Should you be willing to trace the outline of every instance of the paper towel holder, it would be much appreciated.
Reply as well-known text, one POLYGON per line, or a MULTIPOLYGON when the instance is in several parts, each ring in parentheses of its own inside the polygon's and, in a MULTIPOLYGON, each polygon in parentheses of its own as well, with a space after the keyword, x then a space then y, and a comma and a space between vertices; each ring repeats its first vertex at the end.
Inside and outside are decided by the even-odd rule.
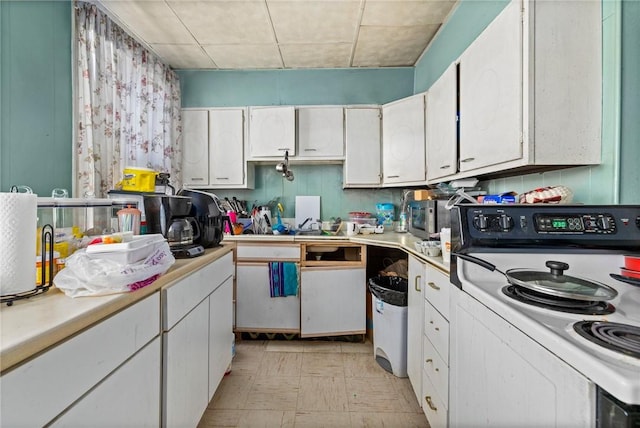
POLYGON ((14 294, 4 295, 0 295, 0 304, 5 303, 9 306, 12 306, 14 301, 30 298, 31 297, 46 292, 53 284, 54 268, 53 231, 53 227, 49 224, 47 224, 42 227, 41 246, 42 249, 48 249, 48 251, 41 251, 41 266, 43 266, 41 272, 40 285, 36 285, 34 289, 14 294), (45 268, 47 265, 47 258, 48 260, 48 282, 44 280, 47 278, 47 273, 45 268))

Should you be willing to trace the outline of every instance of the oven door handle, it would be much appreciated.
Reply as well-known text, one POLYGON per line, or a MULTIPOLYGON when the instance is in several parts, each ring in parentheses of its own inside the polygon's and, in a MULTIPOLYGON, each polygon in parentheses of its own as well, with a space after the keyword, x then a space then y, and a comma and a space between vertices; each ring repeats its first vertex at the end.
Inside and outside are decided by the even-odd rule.
POLYGON ((498 270, 496 266, 489 262, 470 255, 457 252, 452 252, 452 254, 459 258, 473 263, 481 266, 491 271, 496 271, 504 274, 502 271, 498 270))

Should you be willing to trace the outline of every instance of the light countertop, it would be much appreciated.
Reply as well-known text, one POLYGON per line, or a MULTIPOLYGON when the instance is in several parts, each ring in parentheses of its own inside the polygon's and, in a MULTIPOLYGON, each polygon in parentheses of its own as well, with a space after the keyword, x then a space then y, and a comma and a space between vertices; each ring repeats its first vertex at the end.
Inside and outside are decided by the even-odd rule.
POLYGON ((427 262, 441 270, 448 275, 449 273, 449 264, 444 262, 442 257, 430 257, 415 250, 415 242, 421 242, 422 239, 416 237, 409 233, 401 233, 388 231, 381 234, 371 234, 365 235, 359 234, 351 236, 341 235, 333 236, 321 235, 317 236, 309 235, 258 235, 254 234, 242 235, 225 235, 224 241, 241 243, 246 242, 268 242, 272 243, 279 242, 301 243, 316 242, 325 242, 338 240, 383 247, 400 249, 422 260, 427 262))
POLYGON ((236 244, 241 242, 264 243, 308 243, 333 241, 337 240, 369 245, 400 249, 438 268, 448 275, 450 266, 444 263, 442 257, 429 257, 416 251, 414 243, 422 240, 408 233, 387 232, 380 234, 345 236, 273 235, 242 235, 238 236, 224 235, 222 246, 206 250, 205 255, 191 259, 177 259, 175 263, 169 270, 151 285, 132 292, 102 296, 70 298, 54 287, 42 294, 24 300, 16 301, 11 307, 4 305, 0 306, 0 373, 76 334, 105 318, 166 287, 170 287, 184 276, 214 261, 233 250, 236 244))
POLYGON ((183 276, 212 262, 233 250, 234 244, 226 243, 220 247, 207 249, 204 255, 191 259, 177 259, 174 265, 154 283, 133 292, 102 296, 70 298, 54 287, 42 294, 27 299, 14 302, 12 306, 1 305, 0 310, 0 372, 1 372, 73 335, 165 287, 169 287, 183 276))

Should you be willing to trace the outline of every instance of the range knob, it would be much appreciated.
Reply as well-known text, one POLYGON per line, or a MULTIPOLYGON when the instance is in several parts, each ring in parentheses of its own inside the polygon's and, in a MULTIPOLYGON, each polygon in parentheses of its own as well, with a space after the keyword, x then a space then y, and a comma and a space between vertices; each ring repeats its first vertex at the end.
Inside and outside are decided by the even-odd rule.
POLYGON ((507 214, 503 214, 498 218, 498 223, 501 229, 505 231, 510 230, 513 228, 513 219, 509 216, 507 214))
POLYGON ((482 214, 481 214, 474 217, 474 221, 473 222, 475 227, 480 230, 482 231, 487 229, 488 225, 488 220, 486 216, 482 214))

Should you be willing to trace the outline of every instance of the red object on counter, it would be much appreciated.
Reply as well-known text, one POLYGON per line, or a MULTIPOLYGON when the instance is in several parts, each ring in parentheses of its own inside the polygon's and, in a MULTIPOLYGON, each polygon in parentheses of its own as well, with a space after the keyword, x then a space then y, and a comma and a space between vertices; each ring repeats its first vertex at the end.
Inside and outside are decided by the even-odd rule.
POLYGON ((640 256, 638 256, 626 255, 625 258, 624 267, 627 269, 640 272, 640 256))

